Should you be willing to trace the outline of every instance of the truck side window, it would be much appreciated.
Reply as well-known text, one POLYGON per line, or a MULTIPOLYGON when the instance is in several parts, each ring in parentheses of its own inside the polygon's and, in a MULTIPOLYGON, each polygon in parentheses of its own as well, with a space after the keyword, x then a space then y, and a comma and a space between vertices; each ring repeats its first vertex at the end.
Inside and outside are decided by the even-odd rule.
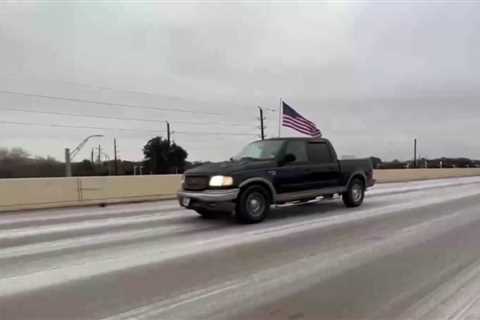
POLYGON ((308 143, 307 151, 308 153, 308 158, 310 162, 315 163, 331 163, 333 162, 333 158, 329 147, 326 143, 308 143))
POLYGON ((295 155, 296 159, 295 163, 309 162, 308 161, 306 146, 306 143, 303 141, 289 141, 286 149, 285 154, 291 154, 295 155))

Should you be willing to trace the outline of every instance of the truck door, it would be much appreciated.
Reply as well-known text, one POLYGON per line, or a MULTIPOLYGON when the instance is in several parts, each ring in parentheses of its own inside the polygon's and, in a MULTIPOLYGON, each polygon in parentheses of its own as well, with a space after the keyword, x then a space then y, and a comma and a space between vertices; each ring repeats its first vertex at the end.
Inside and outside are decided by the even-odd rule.
POLYGON ((295 156, 295 161, 287 163, 276 168, 276 174, 274 180, 275 187, 278 193, 286 193, 307 190, 309 187, 308 175, 310 172, 310 166, 307 154, 306 141, 302 140, 292 140, 287 142, 285 148, 284 155, 291 154, 295 156))
POLYGON ((311 188, 318 189, 340 186, 341 174, 339 165, 337 160, 331 149, 331 146, 322 141, 309 141, 307 145, 307 153, 311 171, 308 176, 311 188))

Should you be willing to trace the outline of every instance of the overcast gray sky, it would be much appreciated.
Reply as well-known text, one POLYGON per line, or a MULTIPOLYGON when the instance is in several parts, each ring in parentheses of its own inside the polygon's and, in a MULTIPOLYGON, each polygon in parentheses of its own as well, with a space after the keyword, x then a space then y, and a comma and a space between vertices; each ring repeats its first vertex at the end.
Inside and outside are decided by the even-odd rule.
MULTIPOLYGON (((142 160, 142 147, 151 136, 165 135, 165 120, 171 121, 175 141, 187 149, 190 160, 221 160, 234 154, 244 144, 258 137, 257 105, 276 110, 281 98, 317 124, 342 155, 377 156, 387 159, 410 157, 413 137, 419 137, 419 152, 427 157, 448 156, 465 156, 480 158, 480 61, 480 1, 316 2, 183 2, 107 2, 1 1, 0 9, 0 147, 20 146, 35 155, 63 158, 63 147, 74 147, 88 134, 105 134, 104 138, 93 141, 79 154, 79 158, 88 158, 92 147, 100 143, 111 157, 113 136, 118 138, 121 159, 142 160), (10 94, 6 91, 127 105, 131 107, 10 94), (94 128, 43 127, 30 124, 59 125, 94 128), (26 111, 69 113, 77 116, 31 113, 26 111), (108 117, 151 120, 147 121, 113 119, 108 117)), ((278 112, 266 111, 267 135, 277 135, 278 112)), ((282 131, 285 136, 296 135, 285 127, 282 131)))

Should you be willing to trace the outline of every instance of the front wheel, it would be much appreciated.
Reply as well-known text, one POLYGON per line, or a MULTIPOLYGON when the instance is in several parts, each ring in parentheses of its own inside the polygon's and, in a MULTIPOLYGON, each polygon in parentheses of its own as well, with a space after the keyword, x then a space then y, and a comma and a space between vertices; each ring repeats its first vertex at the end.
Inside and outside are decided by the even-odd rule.
POLYGON ((260 222, 264 220, 269 211, 270 206, 271 202, 268 191, 261 186, 254 185, 243 190, 240 194, 238 198, 236 210, 236 216, 239 221, 243 223, 256 223, 260 222))
POLYGON ((354 178, 350 184, 348 189, 342 196, 345 206, 350 207, 356 207, 360 206, 363 202, 365 194, 365 186, 364 182, 360 179, 358 178, 354 178))

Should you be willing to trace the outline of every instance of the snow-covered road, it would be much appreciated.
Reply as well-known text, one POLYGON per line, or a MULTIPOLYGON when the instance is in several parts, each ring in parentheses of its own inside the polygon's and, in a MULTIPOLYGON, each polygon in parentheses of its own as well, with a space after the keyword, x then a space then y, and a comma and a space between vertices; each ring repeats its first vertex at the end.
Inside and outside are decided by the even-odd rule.
POLYGON ((347 210, 339 200, 321 201, 300 206, 282 206, 274 209, 265 223, 246 226, 236 224, 228 217, 207 221, 197 217, 194 212, 183 210, 173 201, 111 206, 46 210, 18 213, 0 214, 0 319, 333 319, 390 318, 431 319, 467 319, 479 314, 480 274, 480 177, 379 185, 370 191, 363 207, 347 210))

